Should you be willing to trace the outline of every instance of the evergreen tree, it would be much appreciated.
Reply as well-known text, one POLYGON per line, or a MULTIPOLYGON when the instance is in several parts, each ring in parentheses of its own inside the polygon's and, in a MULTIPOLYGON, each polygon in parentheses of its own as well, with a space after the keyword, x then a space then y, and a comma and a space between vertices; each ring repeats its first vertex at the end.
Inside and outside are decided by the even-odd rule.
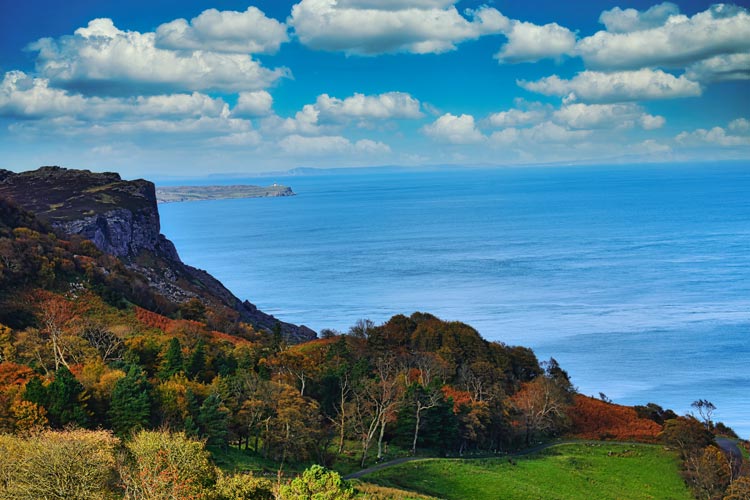
POLYGON ((190 379, 199 379, 204 373, 206 366, 206 359, 205 344, 203 340, 199 340, 187 363, 187 374, 190 379))
POLYGON ((212 445, 225 446, 227 442, 228 432, 228 410, 221 404, 221 400, 217 394, 211 394, 200 407, 198 418, 198 422, 202 436, 207 440, 207 445, 212 445))
POLYGON ((182 349, 179 340, 176 338, 172 338, 169 343, 159 374, 160 378, 165 380, 185 369, 184 368, 184 361, 182 353, 182 349))
POLYGON ((42 379, 38 377, 35 377, 27 382, 23 395, 23 399, 36 404, 46 409, 49 404, 49 398, 48 389, 43 384, 42 379))
POLYGON ((55 375, 55 380, 48 386, 48 403, 46 407, 50 424, 54 427, 61 428, 67 425, 72 424, 84 427, 88 424, 89 418, 85 401, 84 388, 65 366, 60 366, 55 375))
POLYGON ((116 434, 122 437, 135 430, 139 430, 145 427, 149 421, 151 407, 150 386, 142 369, 136 365, 131 365, 126 376, 118 381, 113 390, 109 414, 111 425, 116 434))

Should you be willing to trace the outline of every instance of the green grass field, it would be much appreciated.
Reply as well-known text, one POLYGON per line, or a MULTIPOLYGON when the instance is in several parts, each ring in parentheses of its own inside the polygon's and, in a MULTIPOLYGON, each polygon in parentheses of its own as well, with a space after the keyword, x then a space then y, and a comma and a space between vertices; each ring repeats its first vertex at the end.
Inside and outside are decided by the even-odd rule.
POLYGON ((367 482, 447 499, 560 500, 576 499, 621 500, 649 499, 668 500, 690 500, 692 496, 679 475, 677 457, 658 446, 648 445, 584 444, 558 445, 537 454, 512 459, 481 459, 471 460, 431 459, 407 463, 370 474, 362 479, 367 482))

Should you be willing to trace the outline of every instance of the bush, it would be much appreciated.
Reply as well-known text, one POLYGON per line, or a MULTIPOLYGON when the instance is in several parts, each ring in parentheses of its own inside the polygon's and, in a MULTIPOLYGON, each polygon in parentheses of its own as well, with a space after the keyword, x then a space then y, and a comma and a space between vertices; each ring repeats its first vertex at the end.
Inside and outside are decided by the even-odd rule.
POLYGON ((172 433, 160 431, 142 431, 126 444, 127 454, 122 459, 120 465, 120 473, 125 491, 125 498, 135 500, 169 500, 174 499, 201 500, 210 498, 210 489, 216 482, 216 470, 210 461, 210 454, 205 450, 203 442, 190 439, 183 433, 172 433))
POLYGON ((239 474, 228 476, 220 472, 215 488, 216 496, 215 500, 274 500, 273 485, 270 481, 260 478, 256 478, 249 474, 239 474))
POLYGON ((350 486, 348 482, 341 479, 340 475, 336 471, 331 471, 319 465, 315 465, 305 470, 302 475, 294 479, 290 485, 282 486, 279 491, 279 498, 282 500, 349 500, 354 498, 354 488, 350 486))
POLYGON ((71 430, 58 432, 48 431, 25 439, 13 436, 0 436, 0 497, 9 500, 96 500, 113 498, 116 487, 115 464, 115 450, 119 442, 111 433, 104 431, 71 430))

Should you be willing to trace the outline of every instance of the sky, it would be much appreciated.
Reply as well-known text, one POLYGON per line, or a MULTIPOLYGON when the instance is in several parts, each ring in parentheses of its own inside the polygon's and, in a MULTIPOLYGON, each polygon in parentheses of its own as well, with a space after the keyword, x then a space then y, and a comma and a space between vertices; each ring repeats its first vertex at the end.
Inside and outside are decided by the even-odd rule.
POLYGON ((484 166, 750 160, 750 2, 719 4, 699 2, 512 0, 273 0, 239 1, 0 0, 0 168, 21 171, 48 165, 119 171, 126 177, 197 177, 213 174, 252 174, 303 167, 416 166, 449 165, 484 166))

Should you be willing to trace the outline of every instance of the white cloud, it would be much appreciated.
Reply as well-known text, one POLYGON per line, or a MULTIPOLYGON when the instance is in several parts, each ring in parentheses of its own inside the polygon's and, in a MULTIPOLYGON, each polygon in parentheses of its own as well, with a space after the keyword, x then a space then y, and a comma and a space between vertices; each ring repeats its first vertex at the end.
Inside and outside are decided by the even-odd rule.
POLYGON ((613 102, 643 100, 676 98, 698 96, 702 93, 701 87, 698 83, 688 80, 683 74, 679 78, 660 70, 642 69, 635 71, 627 71, 606 73, 591 71, 583 71, 570 80, 562 79, 555 75, 532 82, 518 81, 519 85, 527 90, 547 95, 553 95, 565 97, 567 102, 576 101, 609 103, 613 102))
MULTIPOLYGON (((578 42, 576 50, 590 69, 633 69, 656 66, 669 67, 681 67, 714 56, 750 51, 750 15, 746 9, 724 4, 718 4, 691 17, 680 15, 671 15, 659 26, 638 31, 618 32, 601 31, 578 42)), ((627 28, 616 24, 617 29, 627 28)))
POLYGON ((556 122, 575 129, 625 128, 630 128, 637 124, 647 130, 659 128, 664 125, 665 119, 660 116, 654 116, 644 112, 642 107, 632 103, 622 104, 592 104, 574 103, 565 105, 553 113, 553 117, 556 122))
POLYGON ((668 145, 659 142, 653 139, 647 139, 635 145, 634 150, 653 155, 654 154, 662 154, 671 152, 672 148, 668 145))
POLYGON ((96 19, 89 22, 87 28, 79 28, 73 36, 64 36, 57 39, 43 38, 30 45, 30 49, 38 51, 37 71, 54 84, 86 93, 99 94, 129 93, 136 89, 141 93, 158 93, 175 90, 196 90, 249 91, 267 88, 280 78, 288 75, 288 70, 281 68, 270 70, 263 67, 248 55, 215 53, 203 51, 183 52, 159 49, 155 45, 155 34, 118 30, 110 19, 96 19))
POLYGON ((716 56, 696 63, 688 66, 685 76, 692 80, 704 82, 712 82, 734 80, 746 80, 750 79, 750 52, 742 53, 716 56))
POLYGON ((324 120, 338 121, 343 120, 366 120, 375 119, 379 120, 390 119, 417 119, 423 116, 420 110, 420 102, 407 93, 397 92, 389 92, 377 95, 366 95, 358 93, 344 99, 335 98, 325 94, 318 96, 315 106, 320 113, 320 118, 324 120))
POLYGON ((576 35, 568 29, 555 23, 548 24, 541 26, 527 22, 513 21, 511 28, 506 34, 508 41, 495 56, 498 61, 512 63, 537 61, 544 58, 555 58, 572 52, 576 43, 576 35))
POLYGON ((256 130, 250 130, 249 131, 234 133, 228 135, 211 138, 206 142, 210 145, 221 146, 258 146, 262 141, 262 137, 256 130))
POLYGON ((750 122, 744 118, 739 118, 729 123, 727 129, 717 126, 710 129, 698 129, 691 132, 683 132, 677 135, 674 139, 679 143, 688 146, 711 145, 725 147, 733 147, 750 146, 750 122))
POLYGON ((206 10, 189 22, 184 19, 179 19, 161 25, 157 28, 155 42, 157 48, 176 50, 201 50, 217 52, 244 53, 265 53, 272 54, 278 51, 280 45, 288 40, 286 25, 265 16, 264 12, 252 6, 243 12, 231 11, 206 10))
POLYGON ((470 144, 483 141, 485 138, 481 132, 476 128, 474 117, 467 114, 463 114, 458 116, 448 113, 446 113, 430 124, 423 127, 422 131, 427 135, 438 141, 444 141, 453 144, 470 144))
POLYGON ((475 11, 467 11, 468 19, 460 14, 452 4, 456 2, 422 0, 404 1, 388 0, 382 8, 375 8, 375 1, 355 0, 339 3, 335 0, 303 0, 294 6, 287 23, 294 28, 296 35, 303 44, 317 50, 342 51, 350 54, 371 55, 387 53, 406 52, 422 54, 429 53, 439 53, 454 50, 457 43, 478 38, 484 34, 498 33, 508 28, 510 21, 495 9, 483 7, 475 11))
POLYGON ((319 112, 314 105, 308 105, 303 106, 302 110, 298 111, 293 118, 283 118, 276 115, 272 115, 262 120, 261 124, 261 128, 264 132, 275 135, 319 135, 326 133, 326 129, 320 126, 318 120, 319 112))
POLYGON ((265 116, 270 114, 273 102, 272 96, 264 90, 252 92, 243 92, 239 93, 237 103, 232 110, 232 115, 239 117, 254 117, 265 116))
POLYGON ((619 7, 615 7, 610 10, 602 12, 600 16, 599 21, 604 24, 607 30, 612 33, 626 33, 655 28, 663 25, 669 17, 680 13, 679 6, 669 2, 665 2, 653 6, 643 12, 630 8, 624 10, 619 7))
POLYGON ((735 133, 740 134, 746 134, 750 133, 750 120, 743 118, 739 118, 730 122, 728 126, 729 130, 735 133))
POLYGON ((542 109, 537 109, 523 110, 514 108, 509 110, 491 114, 488 119, 489 124, 495 127, 512 127, 537 124, 546 119, 548 112, 542 109))
POLYGON ((375 155, 380 154, 386 154, 390 152, 390 147, 383 143, 365 139, 353 143, 348 139, 341 136, 325 136, 309 137, 297 135, 291 135, 279 141, 279 145, 282 151, 288 155, 305 157, 312 156, 367 154, 375 155))
POLYGON ((228 115, 228 107, 222 99, 216 99, 201 93, 143 96, 128 98, 113 98, 87 97, 64 90, 51 88, 47 79, 31 77, 20 71, 13 71, 6 74, 0 86, 0 115, 12 116, 17 118, 36 119, 55 117, 69 117, 85 120, 102 120, 106 121, 135 120, 147 118, 160 118, 219 117, 228 115))
POLYGON ((589 136, 591 132, 587 130, 577 130, 571 131, 564 127, 549 121, 547 121, 530 128, 509 128, 494 132, 490 137, 490 143, 502 146, 530 146, 537 147, 541 144, 552 143, 558 143, 565 144, 577 142, 582 140, 589 136))

